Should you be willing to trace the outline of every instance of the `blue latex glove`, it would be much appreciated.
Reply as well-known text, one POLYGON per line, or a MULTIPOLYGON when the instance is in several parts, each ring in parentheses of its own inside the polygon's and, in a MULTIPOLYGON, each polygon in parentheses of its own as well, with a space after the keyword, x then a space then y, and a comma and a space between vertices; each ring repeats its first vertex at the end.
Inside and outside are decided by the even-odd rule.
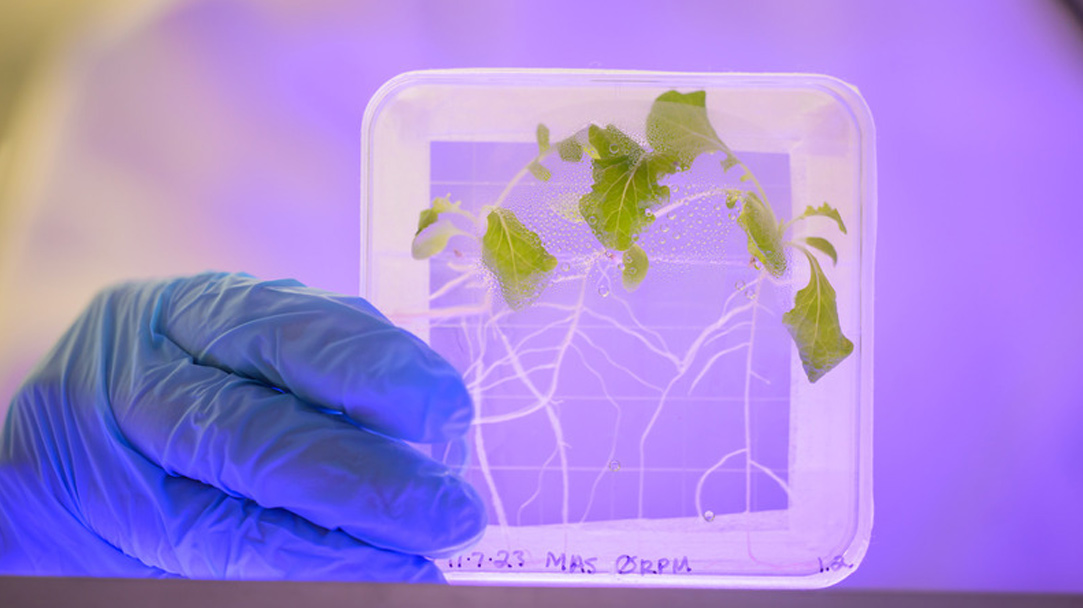
POLYGON ((454 369, 415 337, 395 327, 365 301, 310 289, 294 281, 261 282, 243 275, 209 274, 183 279, 122 285, 100 293, 16 394, 0 440, 0 573, 21 574, 422 581, 442 581, 441 573, 425 555, 442 555, 473 543, 485 527, 485 509, 470 485, 401 441, 439 442, 464 434, 473 413, 468 393, 454 369))

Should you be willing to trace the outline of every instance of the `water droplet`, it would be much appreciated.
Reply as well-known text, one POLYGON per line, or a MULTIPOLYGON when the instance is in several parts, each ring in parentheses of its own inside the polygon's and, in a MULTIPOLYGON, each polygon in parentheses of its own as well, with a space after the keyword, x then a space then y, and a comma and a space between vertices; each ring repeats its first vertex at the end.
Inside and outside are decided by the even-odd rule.
POLYGON ((652 210, 648 209, 644 211, 644 215, 649 219, 651 219, 655 218, 655 214, 652 210))
POLYGON ((625 268, 625 264, 621 262, 622 263, 618 263, 617 266, 618 269, 623 271, 625 268))
POLYGON ((619 470, 621 466, 619 461, 615 460, 614 460, 610 462, 608 466, 609 470, 614 472, 619 471, 619 470))
POLYGON ((618 148, 617 144, 611 144, 609 147, 609 151, 612 155, 617 153, 619 148, 618 148))
POLYGON ((571 267, 570 263, 565 262, 561 267, 561 271, 565 273, 569 272, 571 271, 571 267))
POLYGON ((597 216, 593 215, 592 215, 587 218, 588 223, 592 225, 596 224, 597 222, 597 216))
POLYGON ((666 240, 665 238, 661 238, 659 243, 663 245, 666 244, 666 240))
POLYGON ((703 513, 703 517, 707 522, 711 522, 715 518, 715 514, 710 510, 708 510, 703 513))
POLYGON ((680 217, 678 213, 675 211, 669 214, 670 219, 675 221, 676 220, 680 217))
POLYGON ((732 212, 728 214, 729 219, 732 220, 736 220, 738 216, 737 215, 735 212, 732 212))
POLYGON ((670 228, 671 227, 667 224, 665 225, 664 225, 659 229, 664 233, 669 232, 670 228))
POLYGON ((603 283, 599 284, 597 290, 599 295, 604 298, 608 296, 610 292, 609 286, 603 283))
POLYGON ((715 206, 714 204, 714 211, 721 211, 721 205, 716 204, 715 206))
POLYGON ((735 290, 739 291, 745 289, 746 285, 747 284, 743 281, 737 281, 735 284, 735 290))
POLYGON ((679 240, 681 238, 681 234, 679 233, 677 233, 673 235, 673 237, 675 240, 679 240))
POLYGON ((633 276, 637 273, 637 269, 634 267, 631 267, 627 268, 627 273, 628 275, 633 276))
POLYGON ((678 185, 674 185, 670 187, 672 193, 673 192, 675 193, 679 191, 680 187, 678 185))
POLYGON ((745 293, 746 298, 750 300, 754 300, 755 299, 757 294, 755 289, 746 289, 744 293, 745 293))

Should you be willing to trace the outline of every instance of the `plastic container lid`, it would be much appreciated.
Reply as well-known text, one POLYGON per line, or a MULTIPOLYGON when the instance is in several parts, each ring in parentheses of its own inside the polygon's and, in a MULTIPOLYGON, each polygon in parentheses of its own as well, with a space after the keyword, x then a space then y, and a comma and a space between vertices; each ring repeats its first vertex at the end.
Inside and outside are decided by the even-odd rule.
POLYGON ((857 90, 831 77, 799 74, 713 74, 548 70, 450 70, 406 73, 387 82, 368 104, 362 131, 362 294, 393 320, 424 339, 461 371, 474 399, 476 422, 462 442, 420 448, 464 475, 487 501, 490 527, 475 548, 435 559, 450 581, 513 584, 805 588, 832 585, 852 572, 866 552, 872 523, 871 461, 873 297, 876 194, 873 122, 857 90))

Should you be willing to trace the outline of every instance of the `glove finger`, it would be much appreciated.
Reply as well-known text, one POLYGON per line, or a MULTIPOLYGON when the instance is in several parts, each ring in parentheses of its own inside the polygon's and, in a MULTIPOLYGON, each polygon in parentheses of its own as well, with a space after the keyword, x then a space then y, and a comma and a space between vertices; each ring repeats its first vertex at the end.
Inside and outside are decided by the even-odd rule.
POLYGON ((371 544, 392 550, 433 555, 460 548, 473 542, 484 529, 486 517, 481 501, 470 485, 404 442, 358 428, 343 418, 320 413, 290 394, 218 369, 192 363, 177 346, 162 338, 156 346, 157 356, 135 358, 140 362, 157 361, 133 368, 131 377, 114 379, 113 408, 121 431, 138 450, 167 471, 195 479, 232 494, 248 497, 264 507, 283 508, 327 529, 337 528, 371 544))
POLYGON ((187 478, 170 476, 127 447, 119 448, 130 453, 119 458, 106 487, 100 477, 84 485, 84 512, 93 531, 122 551, 157 569, 191 578, 334 580, 404 582, 440 582, 444 579, 433 563, 425 558, 372 547, 340 531, 326 530, 281 509, 266 509, 247 499, 228 496, 219 490, 187 478))
POLYGON ((473 413, 468 393, 456 369, 416 337, 393 325, 362 298, 342 296, 306 287, 295 281, 262 282, 247 276, 231 274, 205 274, 171 283, 158 322, 159 329, 201 364, 213 366, 287 390, 305 401, 340 411, 373 430, 410 441, 437 442, 460 436, 468 427, 473 413))

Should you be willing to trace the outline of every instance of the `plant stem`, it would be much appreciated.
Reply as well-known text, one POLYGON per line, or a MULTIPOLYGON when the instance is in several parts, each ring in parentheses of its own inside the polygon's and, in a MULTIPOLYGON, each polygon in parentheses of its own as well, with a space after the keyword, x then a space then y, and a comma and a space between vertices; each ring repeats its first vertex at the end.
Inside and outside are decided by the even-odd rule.
POLYGON ((665 206, 654 212, 655 218, 660 218, 679 209, 679 208, 698 200, 724 194, 730 189, 727 188, 715 188, 679 199, 665 206))
POLYGON ((552 154, 555 148, 551 147, 549 149, 536 155, 533 159, 524 165, 511 179, 491 205, 496 208, 500 208, 517 184, 529 173, 529 166, 534 163, 539 163, 552 154))

